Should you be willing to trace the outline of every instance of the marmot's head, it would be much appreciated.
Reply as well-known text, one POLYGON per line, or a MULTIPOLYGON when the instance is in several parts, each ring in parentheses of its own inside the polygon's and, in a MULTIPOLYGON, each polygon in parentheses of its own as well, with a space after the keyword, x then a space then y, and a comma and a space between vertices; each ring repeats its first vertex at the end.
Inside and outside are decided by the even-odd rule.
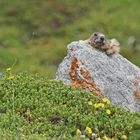
POLYGON ((107 43, 107 39, 106 39, 105 35, 99 32, 96 32, 92 34, 89 39, 89 43, 93 46, 99 48, 102 46, 103 46, 107 43))

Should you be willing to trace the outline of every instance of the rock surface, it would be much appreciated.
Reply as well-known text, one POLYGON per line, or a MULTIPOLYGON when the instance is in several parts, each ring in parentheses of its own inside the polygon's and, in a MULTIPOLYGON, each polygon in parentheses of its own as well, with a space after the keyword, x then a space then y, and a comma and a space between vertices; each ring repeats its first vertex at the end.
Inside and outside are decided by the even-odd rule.
POLYGON ((119 54, 115 54, 111 56, 108 56, 103 52, 94 48, 91 46, 85 41, 79 40, 81 41, 77 41, 70 43, 67 47, 67 55, 59 66, 59 67, 56 74, 56 79, 58 80, 62 80, 65 84, 75 86, 80 86, 85 89, 90 91, 94 91, 94 95, 95 94, 101 97, 105 97, 109 98, 112 103, 117 104, 122 107, 129 110, 134 111, 140 111, 140 68, 136 66, 123 57, 119 54))

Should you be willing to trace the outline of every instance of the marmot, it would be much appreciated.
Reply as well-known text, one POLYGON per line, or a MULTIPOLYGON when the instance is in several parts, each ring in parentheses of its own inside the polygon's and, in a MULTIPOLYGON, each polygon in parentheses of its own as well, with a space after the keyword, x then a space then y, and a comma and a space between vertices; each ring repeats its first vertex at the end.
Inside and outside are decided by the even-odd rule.
POLYGON ((106 38, 105 35, 99 32, 96 32, 92 34, 88 40, 88 42, 91 46, 101 50, 105 52, 106 52, 107 55, 116 54, 114 53, 119 53, 120 49, 119 45, 121 44, 115 39, 111 39, 111 40, 106 38))

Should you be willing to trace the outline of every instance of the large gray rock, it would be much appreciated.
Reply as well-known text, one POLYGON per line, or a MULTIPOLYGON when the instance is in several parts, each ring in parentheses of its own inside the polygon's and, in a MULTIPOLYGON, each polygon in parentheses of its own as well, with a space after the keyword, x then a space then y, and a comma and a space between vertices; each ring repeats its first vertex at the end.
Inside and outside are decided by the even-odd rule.
POLYGON ((67 47, 67 55, 59 66, 59 67, 56 74, 56 79, 58 80, 62 80, 66 85, 80 86, 87 90, 94 91, 94 95, 95 94, 101 97, 105 97, 109 98, 111 102, 117 104, 122 107, 129 110, 134 111, 140 111, 140 68, 136 66, 123 57, 119 54, 115 54, 111 56, 108 56, 103 52, 94 48, 91 46, 85 41, 79 40, 81 41, 77 41, 70 43, 67 47))

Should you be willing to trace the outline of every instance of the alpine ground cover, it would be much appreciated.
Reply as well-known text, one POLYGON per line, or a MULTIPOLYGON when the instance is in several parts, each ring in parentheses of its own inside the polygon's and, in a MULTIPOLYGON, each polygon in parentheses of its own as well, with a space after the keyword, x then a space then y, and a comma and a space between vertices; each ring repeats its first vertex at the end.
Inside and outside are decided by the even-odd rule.
POLYGON ((105 98, 104 99, 100 99, 92 94, 94 93, 86 92, 79 88, 73 88, 69 86, 64 85, 61 81, 49 80, 38 75, 33 75, 26 73, 21 73, 14 75, 11 73, 11 69, 7 69, 7 74, 0 79, 0 137, 3 139, 29 139, 33 140, 35 139, 39 140, 52 139, 52 138, 66 140, 86 139, 96 137, 99 139, 109 140, 113 139, 117 140, 123 140, 127 139, 134 140, 138 140, 140 137, 140 113, 131 113, 122 109, 117 106, 110 104, 109 100, 105 98), (8 78, 12 76, 12 78, 8 78))

